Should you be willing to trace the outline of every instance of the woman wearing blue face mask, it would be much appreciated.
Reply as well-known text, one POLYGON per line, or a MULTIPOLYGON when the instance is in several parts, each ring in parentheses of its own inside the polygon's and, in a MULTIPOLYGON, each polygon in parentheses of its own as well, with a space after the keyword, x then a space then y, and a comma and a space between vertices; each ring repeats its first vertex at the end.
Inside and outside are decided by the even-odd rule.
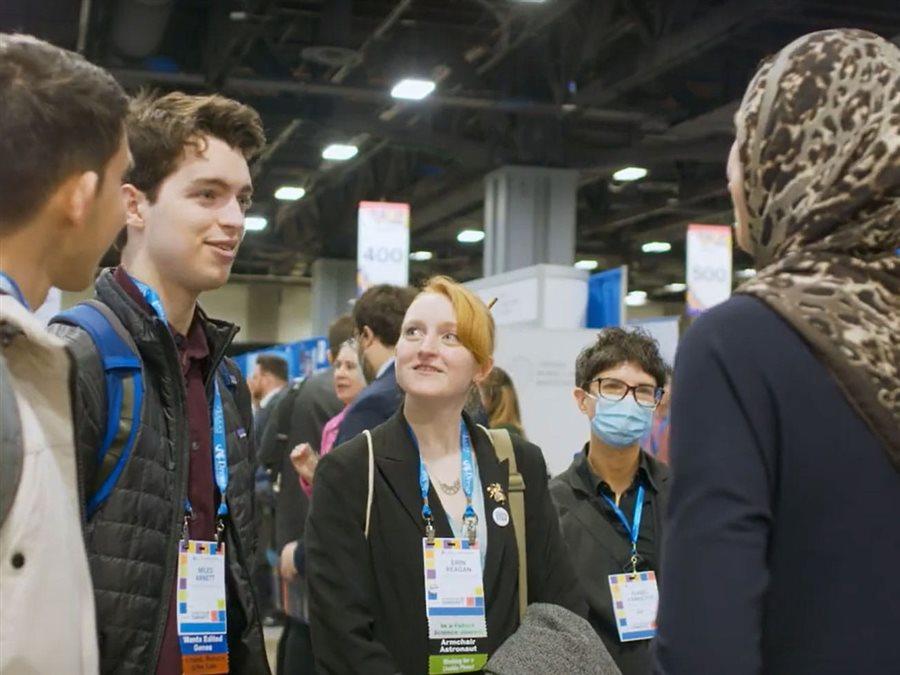
POLYGON ((609 328, 600 332, 595 343, 583 350, 576 361, 575 403, 589 422, 590 438, 568 469, 550 482, 550 491, 559 513, 563 532, 589 605, 588 617, 624 675, 642 675, 650 672, 650 643, 655 634, 658 562, 664 526, 663 517, 668 496, 668 468, 640 448, 640 440, 651 429, 653 414, 663 394, 667 367, 660 355, 656 341, 643 332, 609 328))

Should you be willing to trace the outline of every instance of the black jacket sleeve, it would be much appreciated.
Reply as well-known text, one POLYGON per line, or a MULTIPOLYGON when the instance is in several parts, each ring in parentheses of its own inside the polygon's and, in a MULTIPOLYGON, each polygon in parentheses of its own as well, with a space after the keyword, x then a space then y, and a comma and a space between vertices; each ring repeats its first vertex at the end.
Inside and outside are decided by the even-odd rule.
POLYGON ((365 664, 366 675, 394 674, 399 671, 386 647, 374 639, 372 606, 375 601, 375 585, 369 551, 364 531, 366 493, 347 489, 353 479, 365 474, 362 470, 353 472, 347 462, 349 455, 366 457, 365 441, 361 439, 350 452, 330 453, 321 460, 317 468, 306 534, 307 575, 309 584, 311 631, 318 672, 341 674, 359 672, 358 665, 365 664))
POLYGON ((526 442, 517 440, 522 445, 517 450, 517 462, 521 462, 521 471, 526 482, 526 553, 528 560, 528 603, 538 602, 555 604, 566 608, 585 618, 587 614, 587 606, 569 556, 568 548, 561 534, 558 517, 549 493, 546 465, 542 453, 538 447, 526 442))
POLYGON ((706 673, 755 674, 761 672, 762 611, 769 580, 767 565, 767 544, 773 517, 766 457, 769 436, 779 423, 772 415, 771 398, 753 365, 740 366, 751 358, 740 346, 725 345, 715 320, 718 315, 714 309, 711 316, 701 317, 679 346, 673 389, 672 430, 672 482, 661 572, 659 630, 656 642, 655 671, 661 673, 706 673))

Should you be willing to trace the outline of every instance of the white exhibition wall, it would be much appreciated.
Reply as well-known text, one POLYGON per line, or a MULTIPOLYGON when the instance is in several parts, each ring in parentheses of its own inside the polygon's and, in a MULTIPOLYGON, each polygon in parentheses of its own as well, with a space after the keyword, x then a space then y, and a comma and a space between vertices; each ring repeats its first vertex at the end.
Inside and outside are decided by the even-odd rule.
POLYGON ((542 448, 549 473, 554 476, 567 468, 575 454, 589 438, 590 430, 589 421, 578 410, 573 397, 575 360, 580 351, 592 342, 596 335, 596 330, 588 329, 557 330, 516 326, 500 326, 497 330, 497 345, 495 351, 495 363, 510 374, 518 394, 525 432, 529 440, 542 448))

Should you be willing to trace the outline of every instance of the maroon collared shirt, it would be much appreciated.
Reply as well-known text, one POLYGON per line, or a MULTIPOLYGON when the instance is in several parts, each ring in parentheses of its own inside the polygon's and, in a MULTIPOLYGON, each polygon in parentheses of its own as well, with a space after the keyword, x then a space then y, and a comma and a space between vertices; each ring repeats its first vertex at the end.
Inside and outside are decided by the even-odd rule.
MULTIPOLYGON (((213 474, 210 412, 205 383, 211 367, 209 345, 196 311, 186 337, 169 327, 175 341, 185 385, 186 416, 189 429, 189 445, 183 451, 188 453, 188 496, 193 511, 188 526, 191 539, 214 540, 217 494, 213 474)), ((182 675, 181 655, 177 633, 176 608, 176 584, 173 577, 172 587, 166 591, 169 596, 169 606, 166 625, 156 670, 157 675, 182 675)), ((125 291, 147 314, 152 315, 153 311, 122 267, 115 269, 114 278, 125 291)), ((168 553, 174 558, 178 552, 174 549, 168 553)))

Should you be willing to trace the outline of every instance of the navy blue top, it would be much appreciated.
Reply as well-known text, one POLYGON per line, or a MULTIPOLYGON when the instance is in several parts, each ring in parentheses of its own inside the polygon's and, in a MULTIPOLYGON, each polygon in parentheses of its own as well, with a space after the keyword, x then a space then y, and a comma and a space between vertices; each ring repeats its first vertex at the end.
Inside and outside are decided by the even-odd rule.
POLYGON ((793 675, 898 672, 900 659, 900 475, 891 465, 884 449, 845 398, 835 380, 802 339, 781 317, 755 298, 738 295, 702 316, 684 337, 677 356, 673 395, 671 450, 673 475, 663 556, 656 673, 789 673, 793 675))
POLYGON ((382 374, 365 388, 350 407, 340 426, 334 445, 336 447, 350 440, 367 429, 372 430, 392 417, 400 407, 403 401, 403 394, 397 383, 396 378, 395 364, 392 363, 382 374))

